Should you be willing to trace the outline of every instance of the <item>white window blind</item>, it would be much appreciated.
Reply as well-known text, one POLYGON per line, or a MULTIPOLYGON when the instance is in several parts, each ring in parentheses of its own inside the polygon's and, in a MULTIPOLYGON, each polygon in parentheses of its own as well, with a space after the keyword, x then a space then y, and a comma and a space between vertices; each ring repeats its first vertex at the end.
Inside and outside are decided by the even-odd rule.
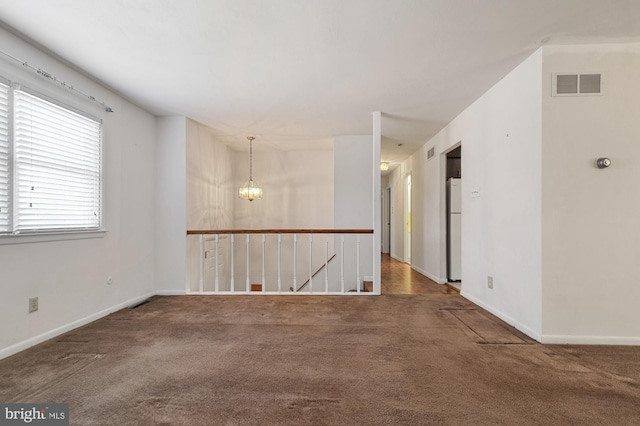
POLYGON ((9 86, 0 83, 0 233, 7 233, 11 231, 10 224, 10 184, 11 186, 10 178, 11 177, 9 159, 10 159, 9 148, 9 86))
POLYGON ((101 224, 101 122, 82 115, 21 90, 14 90, 14 170, 15 174, 13 232, 20 233, 59 230, 76 230, 99 229, 101 224))

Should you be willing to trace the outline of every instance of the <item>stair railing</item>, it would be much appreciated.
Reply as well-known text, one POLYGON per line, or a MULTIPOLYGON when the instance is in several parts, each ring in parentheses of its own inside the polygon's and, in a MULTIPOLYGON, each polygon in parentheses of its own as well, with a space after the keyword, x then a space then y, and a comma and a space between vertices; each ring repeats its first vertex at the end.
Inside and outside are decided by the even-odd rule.
POLYGON ((187 230, 187 238, 197 238, 198 249, 193 249, 188 256, 198 256, 197 262, 193 259, 188 259, 193 266, 190 270, 186 292, 191 294, 358 294, 362 291, 363 273, 361 269, 362 255, 373 257, 373 253, 361 249, 362 239, 368 237, 373 244, 373 229, 267 229, 257 230, 235 229, 223 230, 187 230), (299 288, 297 284, 301 262, 305 262, 298 246, 305 244, 297 237, 308 234, 308 272, 307 279, 299 288), (324 262, 314 250, 314 235, 324 235, 324 262), (288 258, 283 258, 283 236, 291 235, 287 243, 288 258), (324 285, 318 286, 316 276, 324 270, 324 285), (339 261, 340 270, 330 266, 333 260, 339 261), (244 274, 244 286, 238 283, 237 276, 244 274), (289 287, 283 292, 283 280, 291 282, 289 287), (255 237, 261 235, 261 243, 255 248, 255 237), (256 269, 260 269, 260 280, 252 280, 257 274, 256 269), (267 248, 267 236, 276 235, 276 240, 270 239, 267 248), (274 259, 272 250, 277 252, 277 259, 274 259), (330 246, 334 254, 329 258, 330 246), (242 266, 241 256, 246 257, 242 266), (258 253, 258 259, 251 259, 258 253), (242 239, 246 247, 243 251, 242 239))
POLYGON ((298 292, 304 289, 311 281, 311 279, 315 278, 320 272, 324 270, 325 272, 325 282, 327 286, 328 284, 328 266, 330 262, 336 258, 336 254, 335 253, 330 257, 329 257, 327 261, 318 268, 311 278, 306 281, 296 290, 292 287, 289 288, 291 292, 296 291, 298 292))

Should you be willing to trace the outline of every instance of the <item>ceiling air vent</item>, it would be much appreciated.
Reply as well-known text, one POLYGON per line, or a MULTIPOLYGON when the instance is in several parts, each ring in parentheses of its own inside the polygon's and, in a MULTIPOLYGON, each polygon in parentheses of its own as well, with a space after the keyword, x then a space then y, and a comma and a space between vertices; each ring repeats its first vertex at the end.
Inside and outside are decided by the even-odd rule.
POLYGON ((602 94, 602 75, 599 73, 574 74, 566 73, 556 73, 553 75, 552 94, 554 96, 575 96, 598 95, 602 94))
POLYGON ((435 147, 433 147, 429 149, 427 153, 427 159, 431 159, 434 156, 435 152, 435 147))

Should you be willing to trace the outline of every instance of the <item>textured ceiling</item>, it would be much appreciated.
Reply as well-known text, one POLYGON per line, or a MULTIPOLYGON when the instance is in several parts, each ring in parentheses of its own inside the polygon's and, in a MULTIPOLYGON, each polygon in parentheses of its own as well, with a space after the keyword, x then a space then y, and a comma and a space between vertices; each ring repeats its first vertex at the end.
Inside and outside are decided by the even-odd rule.
POLYGON ((330 147, 332 135, 371 134, 373 111, 383 111, 382 159, 397 162, 408 156, 542 44, 624 42, 640 40, 640 0, 171 0, 0 0, 0 18, 4 24, 157 115, 184 115, 209 126, 235 149, 246 149, 246 135, 256 135, 255 149, 330 147))

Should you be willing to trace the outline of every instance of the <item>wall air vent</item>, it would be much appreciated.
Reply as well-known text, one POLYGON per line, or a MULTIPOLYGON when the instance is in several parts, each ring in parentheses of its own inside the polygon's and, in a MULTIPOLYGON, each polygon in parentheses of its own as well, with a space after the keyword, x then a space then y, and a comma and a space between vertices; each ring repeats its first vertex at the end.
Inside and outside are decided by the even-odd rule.
POLYGON ((571 73, 554 73, 552 77, 552 96, 577 96, 602 95, 602 75, 599 73, 587 73, 583 74, 571 73))
POLYGON ((427 153, 427 159, 431 159, 435 154, 435 147, 433 147, 429 149, 427 153))

